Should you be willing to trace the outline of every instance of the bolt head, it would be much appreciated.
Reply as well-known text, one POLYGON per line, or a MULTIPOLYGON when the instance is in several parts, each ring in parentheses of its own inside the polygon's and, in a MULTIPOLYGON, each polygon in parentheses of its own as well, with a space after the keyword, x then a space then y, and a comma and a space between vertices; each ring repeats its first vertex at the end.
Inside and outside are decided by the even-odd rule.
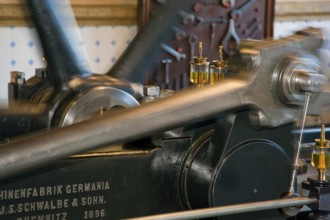
POLYGON ((162 98, 174 95, 175 93, 175 91, 174 90, 164 89, 160 91, 160 98, 162 98))
POLYGON ((249 114, 249 118, 250 122, 255 129, 259 129, 263 127, 264 126, 266 126, 268 122, 267 119, 267 118, 263 112, 259 111, 250 111, 249 114))
POLYGON ((159 96, 160 92, 160 87, 158 86, 152 85, 150 86, 145 86, 144 89, 144 95, 147 96, 159 96))
POLYGON ((17 71, 13 71, 10 73, 11 77, 11 83, 19 85, 23 85, 25 82, 25 74, 26 73, 17 71))

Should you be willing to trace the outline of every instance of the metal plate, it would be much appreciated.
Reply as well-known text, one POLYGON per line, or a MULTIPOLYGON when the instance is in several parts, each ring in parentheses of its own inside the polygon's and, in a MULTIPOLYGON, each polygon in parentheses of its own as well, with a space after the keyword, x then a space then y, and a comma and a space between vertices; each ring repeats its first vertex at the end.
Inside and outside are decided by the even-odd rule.
MULTIPOLYGON (((263 140, 255 141, 243 143, 226 156, 218 165, 211 185, 209 198, 212 206, 220 206, 225 205, 267 200, 276 199, 284 192, 286 191, 289 185, 289 175, 290 161, 282 148, 274 143, 263 140)), ((270 212, 275 212, 270 216, 280 216, 280 213, 275 210, 269 210, 267 214, 268 216, 270 212)), ((260 214, 260 219, 264 215, 261 211, 260 213, 254 213, 252 218, 257 219, 260 214)), ((234 215, 234 219, 238 219, 234 215)))

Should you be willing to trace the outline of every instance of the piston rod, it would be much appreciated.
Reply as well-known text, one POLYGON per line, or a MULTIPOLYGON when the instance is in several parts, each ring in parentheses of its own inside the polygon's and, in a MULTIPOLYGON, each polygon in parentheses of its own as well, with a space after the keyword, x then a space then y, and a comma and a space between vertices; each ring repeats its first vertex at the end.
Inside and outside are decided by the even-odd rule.
POLYGON ((258 211, 288 207, 305 205, 315 203, 318 201, 317 198, 311 197, 301 197, 297 198, 281 199, 255 202, 216 207, 207 208, 192 210, 163 214, 133 218, 128 219, 130 220, 182 220, 193 219, 206 218, 220 216, 258 211))

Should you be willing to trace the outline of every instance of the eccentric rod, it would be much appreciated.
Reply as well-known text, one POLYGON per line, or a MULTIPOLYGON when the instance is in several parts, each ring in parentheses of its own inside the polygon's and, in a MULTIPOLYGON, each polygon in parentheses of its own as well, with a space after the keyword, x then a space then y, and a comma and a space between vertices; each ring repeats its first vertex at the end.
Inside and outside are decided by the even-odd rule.
POLYGON ((300 206, 315 203, 318 201, 317 198, 311 197, 299 197, 301 198, 296 198, 282 199, 272 200, 257 202, 248 203, 232 205, 217 207, 208 208, 193 210, 179 212, 175 212, 167 214, 163 214, 133 218, 128 219, 131 220, 187 220, 212 217, 243 213, 273 209, 296 206, 300 206))
POLYGON ((310 100, 311 93, 306 93, 305 101, 303 110, 302 119, 302 123, 299 136, 298 145, 297 149, 295 151, 294 159, 292 169, 291 177, 290 181, 289 192, 290 194, 294 194, 295 192, 295 180, 297 175, 298 163, 300 155, 301 145, 302 147, 302 142, 304 131, 306 119, 307 114, 310 100))

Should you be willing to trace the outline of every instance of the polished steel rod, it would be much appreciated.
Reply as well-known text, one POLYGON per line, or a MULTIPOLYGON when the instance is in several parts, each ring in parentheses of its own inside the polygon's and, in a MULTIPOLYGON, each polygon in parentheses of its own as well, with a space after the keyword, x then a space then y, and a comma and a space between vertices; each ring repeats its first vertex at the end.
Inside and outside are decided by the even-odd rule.
POLYGON ((245 81, 234 80, 226 82, 210 87, 202 89, 196 88, 189 89, 170 97, 142 105, 136 108, 128 109, 96 119, 79 123, 62 128, 40 133, 26 137, 0 147, 0 178, 8 177, 17 173, 41 166, 53 161, 64 158, 68 156, 97 148, 105 145, 118 144, 131 141, 150 136, 152 134, 186 125, 212 117, 224 111, 239 107, 245 104, 243 100, 242 95, 249 84, 245 81))
POLYGON ((206 208, 193 210, 184 211, 165 214, 154 215, 135 218, 131 218, 128 220, 189 220, 193 219, 206 218, 220 216, 235 214, 251 212, 258 211, 282 208, 296 206, 300 206, 315 203, 319 200, 313 197, 301 197, 299 198, 280 199, 256 202, 241 204, 230 205, 226 206, 206 208))

